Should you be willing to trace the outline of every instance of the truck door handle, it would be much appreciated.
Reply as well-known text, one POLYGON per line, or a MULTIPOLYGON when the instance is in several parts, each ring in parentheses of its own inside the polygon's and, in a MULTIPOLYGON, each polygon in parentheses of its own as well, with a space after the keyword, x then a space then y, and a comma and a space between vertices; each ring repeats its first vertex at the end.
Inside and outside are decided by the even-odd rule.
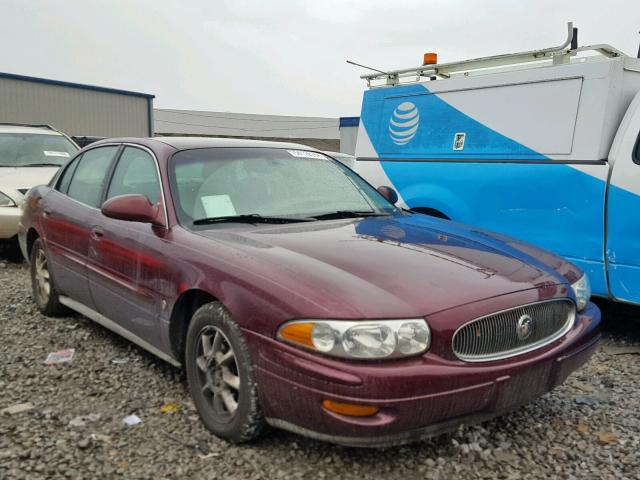
POLYGON ((103 229, 99 227, 95 227, 91 229, 91 237, 95 240, 99 240, 103 237, 104 233, 103 229))
POLYGON ((43 209, 43 213, 45 216, 49 216, 51 213, 52 212, 50 208, 45 208, 43 209))

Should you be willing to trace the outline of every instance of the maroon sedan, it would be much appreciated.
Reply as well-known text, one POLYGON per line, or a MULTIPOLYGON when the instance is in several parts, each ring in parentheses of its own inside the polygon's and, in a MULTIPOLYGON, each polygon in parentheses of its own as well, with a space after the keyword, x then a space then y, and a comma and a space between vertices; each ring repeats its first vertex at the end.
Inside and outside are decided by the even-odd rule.
POLYGON ((504 412, 548 392, 589 359, 600 338, 600 312, 591 302, 587 278, 577 267, 550 253, 482 230, 398 209, 391 188, 374 189, 355 173, 324 154, 300 145, 224 139, 159 138, 104 140, 84 149, 46 186, 34 188, 27 196, 20 234, 21 248, 31 263, 34 298, 41 312, 52 316, 70 307, 170 362, 186 368, 189 388, 204 424, 216 435, 237 442, 253 439, 269 425, 340 444, 362 446, 404 443, 504 412))

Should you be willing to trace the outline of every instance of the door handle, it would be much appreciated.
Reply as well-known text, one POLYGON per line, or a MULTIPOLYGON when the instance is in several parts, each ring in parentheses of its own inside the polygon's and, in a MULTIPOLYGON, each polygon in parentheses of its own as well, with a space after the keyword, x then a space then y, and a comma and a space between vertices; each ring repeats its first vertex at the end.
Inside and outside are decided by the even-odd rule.
POLYGON ((103 229, 100 227, 93 227, 91 230, 91 237, 95 240, 99 240, 103 237, 104 233, 103 229))
POLYGON ((53 211, 49 208, 45 208, 43 209, 43 213, 45 216, 49 216, 52 212, 53 211))

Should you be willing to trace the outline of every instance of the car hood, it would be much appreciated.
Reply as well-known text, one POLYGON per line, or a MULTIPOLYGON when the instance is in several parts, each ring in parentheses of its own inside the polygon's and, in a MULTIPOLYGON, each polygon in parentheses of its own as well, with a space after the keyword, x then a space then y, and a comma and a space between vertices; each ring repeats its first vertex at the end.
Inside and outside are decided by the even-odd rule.
POLYGON ((421 215, 400 215, 356 220, 338 220, 285 225, 230 228, 201 231, 200 234, 243 251, 244 255, 236 255, 233 262, 247 262, 243 267, 250 271, 259 270, 275 284, 288 290, 292 297, 303 295, 314 303, 324 305, 328 315, 355 318, 421 316, 478 300, 532 288, 546 289, 550 286, 568 283, 560 272, 572 265, 557 257, 529 246, 519 250, 517 242, 507 243, 485 232, 462 225, 421 215))
POLYGON ((8 196, 18 204, 21 204, 25 194, 32 187, 48 183, 59 169, 59 167, 0 167, 0 191, 8 196))

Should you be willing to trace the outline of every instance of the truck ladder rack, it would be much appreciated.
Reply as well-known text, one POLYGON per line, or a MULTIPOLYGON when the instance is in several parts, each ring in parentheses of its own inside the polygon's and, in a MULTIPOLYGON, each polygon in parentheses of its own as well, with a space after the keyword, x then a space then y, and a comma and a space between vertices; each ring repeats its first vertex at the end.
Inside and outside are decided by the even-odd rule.
POLYGON ((559 46, 538 50, 484 57, 449 63, 422 65, 418 67, 363 75, 359 78, 365 79, 368 86, 397 85, 401 83, 401 79, 412 77, 406 82, 418 81, 423 77, 437 77, 448 78, 454 73, 466 73, 477 70, 514 66, 551 59, 556 63, 568 63, 571 56, 583 51, 594 51, 609 58, 624 56, 622 52, 608 45, 595 45, 576 48, 572 48, 572 42, 577 29, 573 29, 573 22, 567 22, 567 37, 564 43, 559 46), (372 85, 372 81, 383 80, 382 84, 372 85))

